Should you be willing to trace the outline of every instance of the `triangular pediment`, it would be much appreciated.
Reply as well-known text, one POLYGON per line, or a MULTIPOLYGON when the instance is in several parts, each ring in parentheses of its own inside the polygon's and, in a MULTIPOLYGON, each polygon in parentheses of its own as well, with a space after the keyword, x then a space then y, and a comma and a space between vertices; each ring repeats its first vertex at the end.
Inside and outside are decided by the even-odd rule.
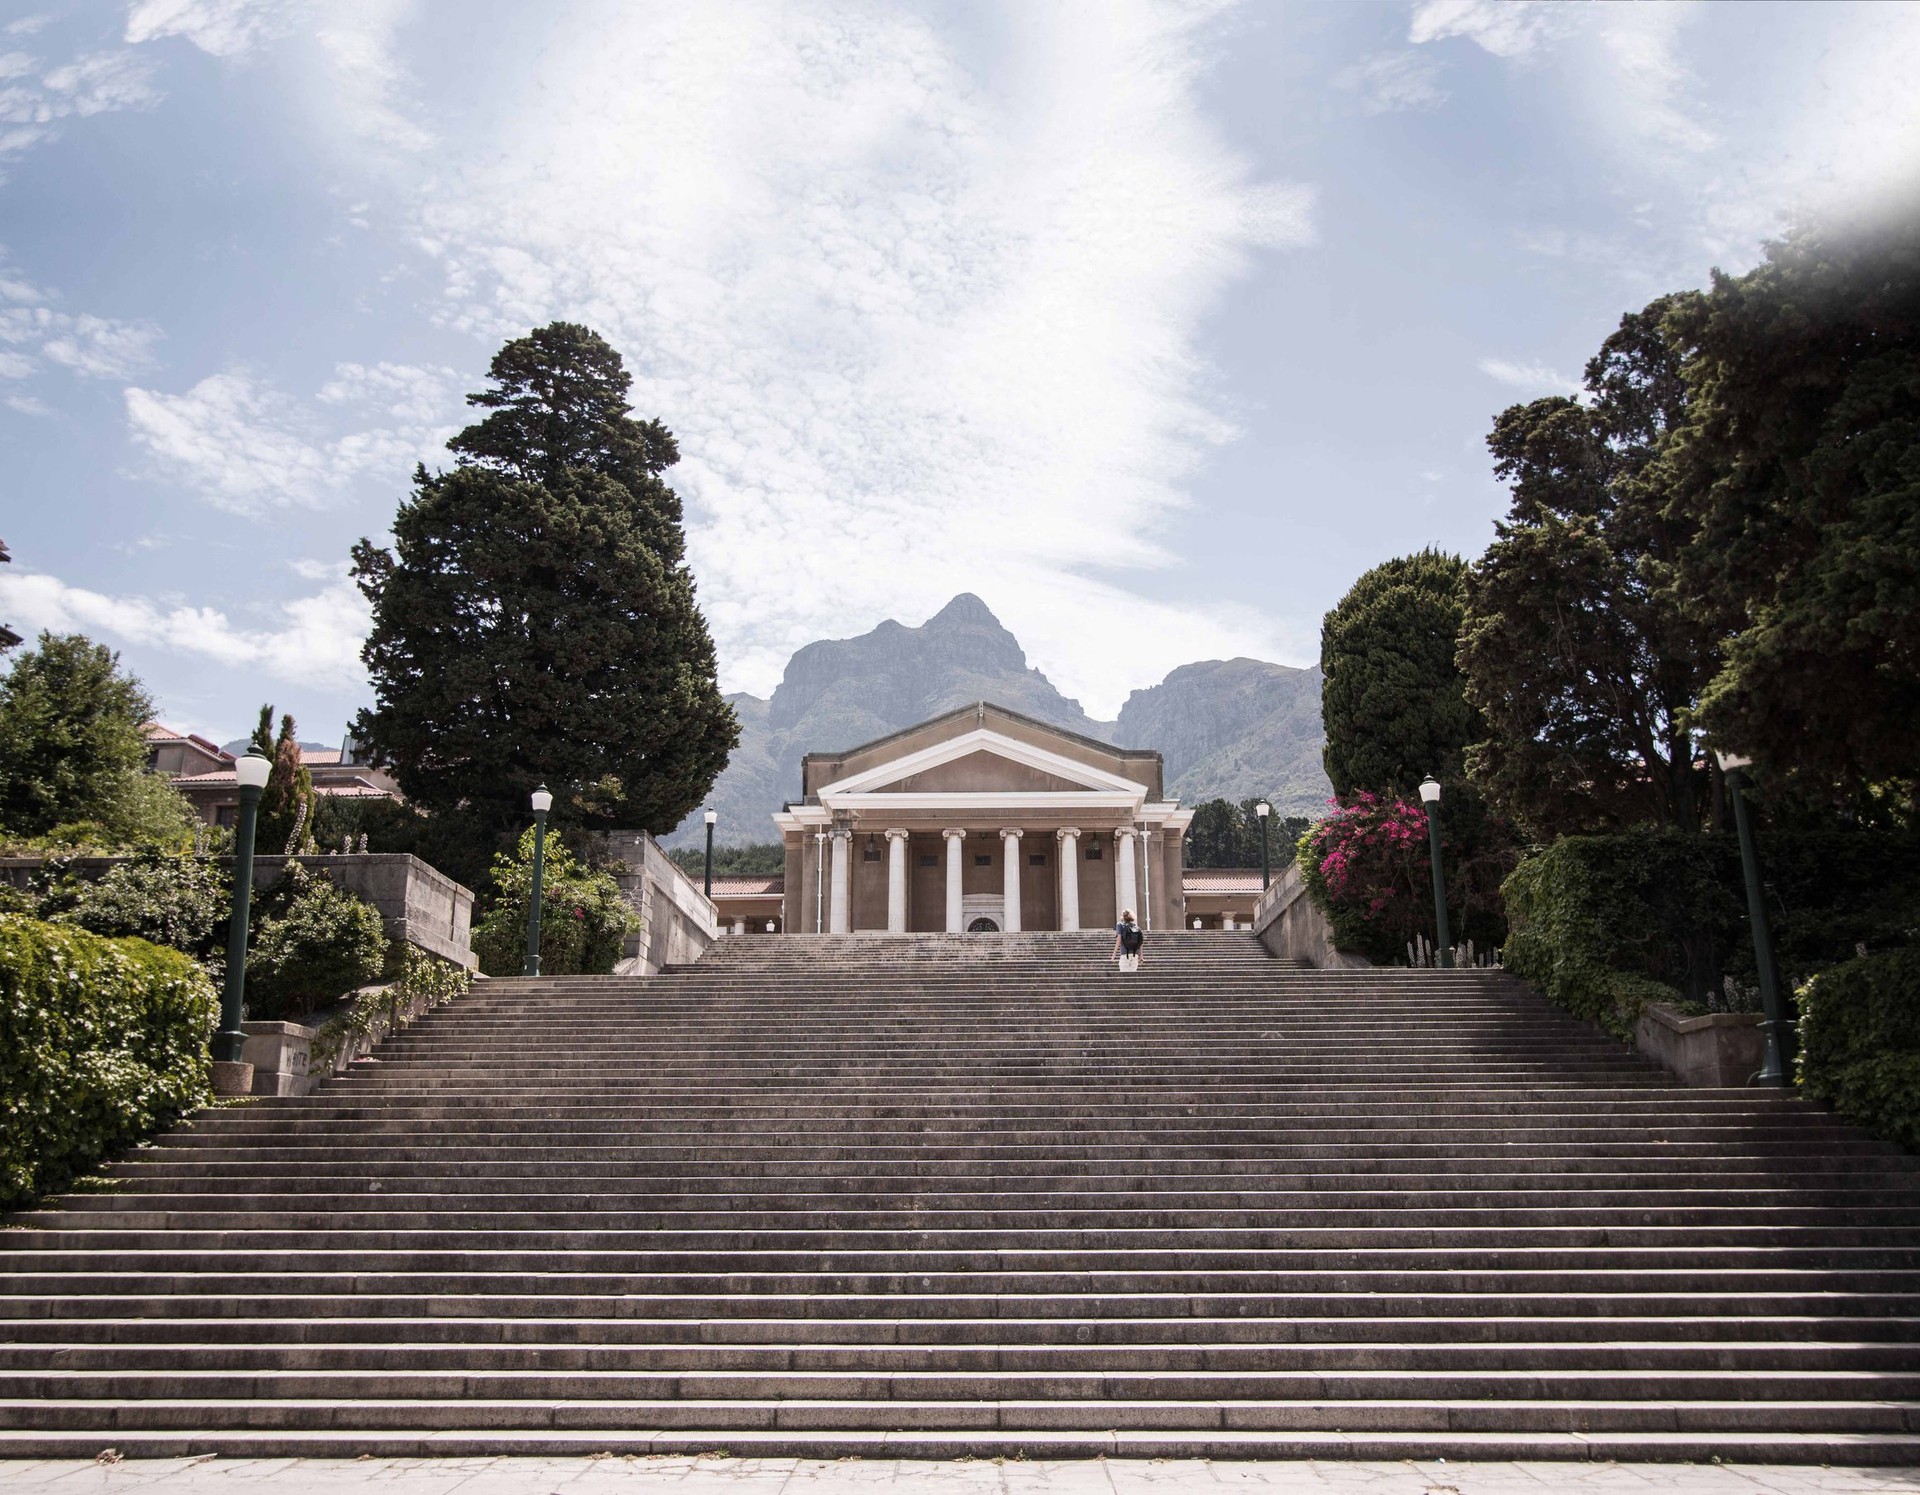
POLYGON ((978 794, 1009 794, 1093 792, 1145 794, 1146 786, 1060 753, 982 727, 884 763, 821 788, 822 795, 933 793, 978 794))
POLYGON ((1073 778, 982 748, 959 758, 936 764, 873 787, 869 793, 1060 793, 1097 787, 1084 782, 1085 775, 1073 778))

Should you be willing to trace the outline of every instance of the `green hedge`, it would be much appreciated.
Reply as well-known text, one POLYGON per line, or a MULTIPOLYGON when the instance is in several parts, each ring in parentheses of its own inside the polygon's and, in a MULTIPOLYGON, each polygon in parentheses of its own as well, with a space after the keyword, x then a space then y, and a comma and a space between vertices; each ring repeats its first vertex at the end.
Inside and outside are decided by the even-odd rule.
POLYGON ((1920 948, 1906 948, 1855 958, 1814 976, 1800 990, 1800 1079, 1807 1092, 1830 1102, 1841 1116, 1912 1151, 1920 1153, 1920 948))
POLYGON ((205 973, 188 956, 136 939, 115 939, 15 915, 0 915, 0 1147, 0 1208, 10 1208, 65 1185, 111 1152, 157 1131, 210 1099, 209 1040, 218 1019, 218 999, 205 973))
MULTIPOLYGON (((1565 1008, 1626 1034, 1647 1000, 1672 999, 1721 1005, 1727 978, 1744 995, 1758 987, 1738 847, 1732 836, 1694 836, 1646 827, 1617 835, 1569 837, 1527 854, 1502 886, 1510 927, 1503 963, 1565 1008)), ((1786 988, 1853 957, 1857 944, 1880 950, 1920 939, 1920 838, 1876 833, 1777 833, 1760 837, 1759 851, 1778 963, 1786 988)))

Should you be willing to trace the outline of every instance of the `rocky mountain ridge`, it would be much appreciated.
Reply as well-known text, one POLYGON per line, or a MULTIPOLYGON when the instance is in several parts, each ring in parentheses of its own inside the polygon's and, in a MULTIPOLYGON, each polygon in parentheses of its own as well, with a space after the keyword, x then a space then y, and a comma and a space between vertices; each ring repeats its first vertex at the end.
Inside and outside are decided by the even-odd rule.
MULTIPOLYGON (((888 620, 855 639, 817 641, 796 651, 771 699, 740 693, 728 697, 741 722, 741 743, 708 799, 718 813, 717 844, 739 845, 776 839, 770 816, 800 791, 799 761, 803 752, 849 748, 977 700, 988 700, 1060 727, 1121 746, 1157 748, 1165 758, 1167 791, 1189 804, 1217 797, 1239 799, 1266 794, 1279 814, 1319 814, 1331 793, 1321 766, 1320 672, 1245 658, 1183 664, 1158 684, 1132 692, 1115 721, 1096 721, 1027 662, 1023 648, 980 598, 963 592, 918 628, 888 620)), ((669 846, 695 845, 705 834, 698 811, 662 841, 669 846)))

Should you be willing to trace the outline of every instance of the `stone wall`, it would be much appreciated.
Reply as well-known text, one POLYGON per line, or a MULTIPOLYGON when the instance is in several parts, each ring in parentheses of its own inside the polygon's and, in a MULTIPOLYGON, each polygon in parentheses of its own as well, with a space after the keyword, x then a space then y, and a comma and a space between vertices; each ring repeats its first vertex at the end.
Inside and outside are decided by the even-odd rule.
MULTIPOLYGON (((364 899, 379 911, 389 937, 471 970, 477 965, 470 939, 473 892, 408 853, 374 853, 362 855, 256 856, 254 866, 254 888, 264 889, 280 879, 288 862, 295 859, 343 889, 364 899)), ((25 888, 42 865, 40 857, 0 858, 0 880, 25 888)), ((128 857, 90 857, 73 859, 66 865, 82 876, 96 879, 128 857)), ((227 856, 219 860, 230 869, 233 860, 227 856)))
POLYGON ((696 962, 719 935, 717 912, 696 883, 668 858, 649 833, 642 831, 614 831, 604 837, 607 857, 624 863, 628 870, 617 877, 623 893, 640 915, 643 926, 639 933, 628 937, 625 956, 617 968, 623 974, 655 974, 667 965, 696 962))
POLYGON ((1274 958, 1303 962, 1317 968, 1367 967, 1371 964, 1364 956, 1335 949, 1331 925, 1308 895, 1299 865, 1291 864, 1276 877, 1254 909, 1253 929, 1274 958))

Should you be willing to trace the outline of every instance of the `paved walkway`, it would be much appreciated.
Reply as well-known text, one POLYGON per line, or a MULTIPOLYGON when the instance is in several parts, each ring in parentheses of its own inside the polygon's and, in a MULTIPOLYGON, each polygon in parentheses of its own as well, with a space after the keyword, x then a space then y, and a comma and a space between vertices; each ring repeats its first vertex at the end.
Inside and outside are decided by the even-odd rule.
POLYGON ((1920 1495, 1920 1469, 1852 1469, 1769 1465, 1720 1466, 1505 1463, 1220 1462, 1161 1460, 903 1462, 888 1460, 823 1461, 678 1457, 360 1459, 356 1461, 208 1458, 135 1461, 0 1461, 0 1490, 7 1495, 432 1495, 880 1495, 1177 1495, 1559 1495, 1920 1495))

